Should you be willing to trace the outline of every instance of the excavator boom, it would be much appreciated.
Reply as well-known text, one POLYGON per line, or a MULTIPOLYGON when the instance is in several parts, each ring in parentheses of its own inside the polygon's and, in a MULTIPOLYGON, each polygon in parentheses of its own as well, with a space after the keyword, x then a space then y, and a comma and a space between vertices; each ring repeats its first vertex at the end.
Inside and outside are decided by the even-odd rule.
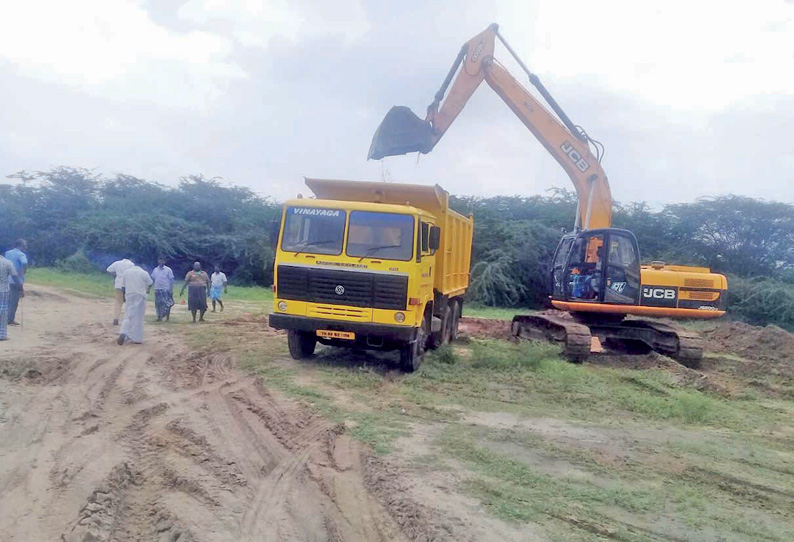
POLYGON ((520 337, 543 338, 564 343, 564 352, 573 359, 583 360, 592 351, 601 351, 601 344, 625 344, 657 350, 694 368, 702 356, 702 342, 696 334, 654 321, 624 319, 627 315, 707 318, 723 315, 727 285, 725 277, 699 268, 668 266, 658 262, 642 268, 637 239, 631 232, 611 227, 612 201, 609 183, 600 163, 604 147, 572 122, 536 76, 531 72, 499 33, 495 23, 464 44, 423 120, 406 107, 393 107, 375 132, 369 154, 370 159, 416 152, 429 153, 450 127, 481 83, 486 82, 565 170, 575 187, 578 197, 578 207, 574 232, 563 236, 553 259, 550 280, 552 305, 570 314, 564 317, 549 314, 519 315, 513 319, 513 334, 520 337), (497 38, 508 49, 551 110, 534 97, 505 67, 493 58, 497 38))
POLYGON ((579 199, 579 210, 577 214, 577 227, 583 229, 607 228, 611 225, 612 199, 607 177, 597 158, 590 150, 588 137, 580 128, 576 127, 534 74, 530 72, 499 33, 497 25, 492 24, 487 29, 464 44, 433 102, 428 106, 425 120, 420 119, 408 107, 398 106, 391 109, 375 132, 368 158, 376 159, 413 152, 427 153, 431 151, 457 117, 477 88, 484 80, 494 90, 564 169, 573 183, 579 199), (557 115, 551 112, 494 59, 495 42, 498 37, 527 73, 531 81, 557 115), (444 99, 453 76, 455 80, 444 99))

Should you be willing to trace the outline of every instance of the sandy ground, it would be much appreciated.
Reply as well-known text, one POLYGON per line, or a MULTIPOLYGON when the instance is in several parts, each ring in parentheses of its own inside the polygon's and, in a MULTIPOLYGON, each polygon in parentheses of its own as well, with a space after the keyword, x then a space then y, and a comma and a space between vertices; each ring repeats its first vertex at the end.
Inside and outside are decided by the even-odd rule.
POLYGON ((383 491, 377 496, 372 488, 389 479, 389 471, 377 471, 370 457, 338 427, 264 388, 260 380, 237 369, 230 356, 192 354, 171 330, 147 324, 145 344, 120 347, 114 343, 116 329, 109 323, 110 302, 73 296, 39 286, 31 287, 24 306, 25 327, 11 329, 12 340, 0 345, 0 519, 0 539, 6 541, 167 541, 296 540, 366 541, 423 539, 421 532, 385 508, 383 491))

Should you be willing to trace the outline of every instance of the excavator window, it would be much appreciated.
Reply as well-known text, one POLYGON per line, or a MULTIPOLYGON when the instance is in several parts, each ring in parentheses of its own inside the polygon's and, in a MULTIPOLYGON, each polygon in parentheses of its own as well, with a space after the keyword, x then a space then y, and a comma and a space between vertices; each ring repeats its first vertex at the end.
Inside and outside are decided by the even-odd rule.
POLYGON ((590 232, 581 232, 575 237, 563 238, 555 254, 552 273, 552 298, 557 299, 569 299, 578 301, 623 304, 637 304, 640 288, 640 261, 636 238, 629 232, 617 229, 603 229, 590 232))
POLYGON ((573 244, 568 261, 568 292, 572 298, 585 301, 600 301, 603 296, 603 270, 605 263, 603 253, 603 248, 606 236, 602 233, 589 235, 580 235, 573 244))
POLYGON ((551 287, 552 297, 556 299, 565 299, 565 263, 568 258, 571 246, 575 240, 572 236, 567 236, 562 238, 556 250, 552 264, 551 287))
POLYGON ((608 240, 608 254, 605 277, 604 303, 637 304, 640 286, 640 261, 635 238, 625 233, 617 231, 611 231, 608 240))

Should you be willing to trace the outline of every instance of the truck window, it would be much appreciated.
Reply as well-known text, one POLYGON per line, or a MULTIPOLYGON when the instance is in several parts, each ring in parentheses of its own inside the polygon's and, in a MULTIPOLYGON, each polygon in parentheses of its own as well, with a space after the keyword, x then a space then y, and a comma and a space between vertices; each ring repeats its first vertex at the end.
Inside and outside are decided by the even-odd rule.
POLYGON ((350 221, 347 244, 347 255, 353 257, 370 257, 378 259, 385 259, 406 261, 410 260, 413 254, 414 237, 414 218, 410 215, 363 211, 351 211, 350 216, 350 221))
POLYGON ((429 252, 429 234, 430 224, 425 222, 421 222, 421 252, 424 254, 429 252))
POLYGON ((346 216, 345 211, 337 209, 332 209, 308 207, 287 207, 281 247, 282 251, 335 255, 341 254, 344 235, 346 216))

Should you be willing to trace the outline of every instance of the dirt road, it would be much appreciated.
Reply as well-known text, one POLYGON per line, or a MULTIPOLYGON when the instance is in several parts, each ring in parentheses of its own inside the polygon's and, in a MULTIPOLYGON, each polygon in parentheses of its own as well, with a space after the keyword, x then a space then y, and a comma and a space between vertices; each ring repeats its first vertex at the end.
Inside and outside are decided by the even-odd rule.
POLYGON ((159 541, 294 540, 370 541, 407 539, 366 482, 373 468, 362 449, 334 425, 264 388, 258 378, 238 371, 231 356, 190 353, 171 328, 148 326, 146 344, 118 347, 113 340, 116 329, 109 324, 110 304, 103 300, 73 296, 42 287, 33 287, 25 303, 25 329, 12 329, 12 340, 0 346, 0 539, 10 541, 104 541, 155 540, 159 541))

